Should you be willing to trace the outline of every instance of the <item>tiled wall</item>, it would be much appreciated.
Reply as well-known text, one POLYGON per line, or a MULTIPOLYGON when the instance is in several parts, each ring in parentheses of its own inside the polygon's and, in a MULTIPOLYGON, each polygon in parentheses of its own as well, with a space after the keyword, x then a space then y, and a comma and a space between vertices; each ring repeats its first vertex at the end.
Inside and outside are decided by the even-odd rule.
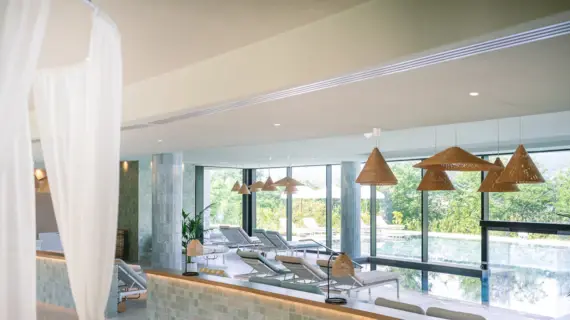
POLYGON ((118 224, 118 229, 126 229, 128 232, 126 241, 127 245, 125 249, 128 255, 124 258, 128 261, 134 262, 138 261, 138 256, 139 244, 138 246, 139 218, 139 161, 128 161, 126 166, 122 161, 120 170, 119 201, 118 224))
POLYGON ((144 158, 139 161, 139 201, 138 236, 139 258, 139 264, 146 266, 150 266, 151 262, 152 238, 152 177, 151 158, 144 158))
MULTIPOLYGON (((36 276, 37 280, 36 295, 38 302, 59 306, 75 310, 75 306, 70 287, 67 272, 67 268, 64 260, 37 257, 36 260, 36 276)), ((111 285, 111 289, 105 315, 107 318, 114 317, 117 313, 117 304, 119 299, 118 286, 118 270, 116 264, 113 271, 113 279, 111 285)))
POLYGON ((209 320, 213 319, 224 320, 228 319, 239 320, 260 320, 264 319, 283 320, 362 320, 367 318, 288 301, 263 296, 251 293, 224 288, 205 284, 149 275, 148 283, 147 320, 161 320, 165 319, 174 320, 182 319, 209 320))

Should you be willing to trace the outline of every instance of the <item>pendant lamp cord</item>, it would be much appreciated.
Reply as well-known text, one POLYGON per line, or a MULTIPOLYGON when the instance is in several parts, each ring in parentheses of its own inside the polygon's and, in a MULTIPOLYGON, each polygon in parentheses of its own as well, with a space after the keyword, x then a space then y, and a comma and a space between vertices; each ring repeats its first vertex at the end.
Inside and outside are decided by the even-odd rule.
POLYGON ((519 144, 522 144, 522 117, 519 117, 519 144))
POLYGON ((437 127, 434 127, 434 154, 437 153, 437 127))

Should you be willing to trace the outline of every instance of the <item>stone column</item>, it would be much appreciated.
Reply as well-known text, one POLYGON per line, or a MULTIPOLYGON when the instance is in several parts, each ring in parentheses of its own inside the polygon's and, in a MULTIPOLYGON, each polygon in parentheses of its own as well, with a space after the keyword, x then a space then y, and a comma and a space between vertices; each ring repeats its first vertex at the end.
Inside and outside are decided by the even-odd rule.
POLYGON ((139 264, 142 266, 147 267, 151 266, 152 242, 152 173, 151 156, 139 159, 139 184, 138 193, 139 191, 138 212, 139 216, 138 221, 139 225, 138 226, 139 264))
POLYGON ((181 233, 182 223, 183 176, 182 169, 182 153, 174 153, 170 154, 158 154, 152 156, 152 254, 151 263, 153 268, 181 269, 182 265, 182 249, 181 245, 182 237, 181 233))
POLYGON ((188 163, 184 163, 183 170, 183 199, 182 201, 184 210, 191 213, 192 216, 194 216, 196 212, 195 211, 195 194, 196 196, 195 189, 195 165, 190 164, 188 163))
POLYGON ((360 171, 361 166, 359 162, 342 162, 341 165, 341 250, 347 254, 353 259, 361 255, 361 245, 360 228, 361 210, 360 203, 361 199, 360 184, 354 183, 360 171))

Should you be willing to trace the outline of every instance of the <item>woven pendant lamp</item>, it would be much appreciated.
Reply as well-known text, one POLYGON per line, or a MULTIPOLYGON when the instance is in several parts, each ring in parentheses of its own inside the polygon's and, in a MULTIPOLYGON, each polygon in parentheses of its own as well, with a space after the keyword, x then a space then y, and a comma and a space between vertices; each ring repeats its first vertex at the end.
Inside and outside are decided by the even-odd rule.
POLYGON ((501 168, 472 154, 459 147, 455 146, 444 150, 427 159, 426 159, 415 165, 413 167, 417 168, 430 169, 444 171, 487 171, 500 169, 501 168))
POLYGON ((250 188, 251 192, 260 192, 263 187, 265 182, 259 181, 256 182, 249 186, 251 187, 250 188))
POLYGON ((364 185, 387 186, 392 186, 398 184, 398 180, 384 159, 378 148, 374 148, 368 157, 368 159, 364 165, 364 167, 356 179, 356 183, 364 185))
POLYGON ((277 189, 271 177, 272 176, 269 176, 261 190, 264 191, 276 191, 277 189))
POLYGON ((532 159, 522 144, 517 147, 517 148, 504 170, 497 180, 497 182, 502 183, 530 184, 539 183, 544 183, 545 181, 532 159))
MULTIPOLYGON (((395 185, 399 182, 388 165, 377 147, 375 147, 369 156, 363 168, 355 182, 362 185, 395 185)), ((378 144, 378 137, 380 133, 380 129, 373 129, 373 135, 377 137, 377 146, 378 144)))
POLYGON ((231 190, 232 192, 236 192, 240 190, 240 186, 241 186, 239 182, 237 181, 236 181, 231 190))
POLYGON ((300 182, 290 177, 286 177, 284 178, 279 180, 272 185, 275 186, 281 186, 286 187, 290 185, 297 186, 302 186, 304 185, 300 182))
POLYGON ((428 169, 425 173, 417 189, 419 191, 451 191, 455 189, 446 172, 444 171, 434 170, 428 169))
POLYGON ((238 194, 247 195, 251 194, 250 193, 250 191, 245 183, 243 184, 242 185, 238 191, 238 194))
POLYGON ((498 182, 498 179, 504 170, 504 166, 502 162, 498 156, 493 164, 500 166, 502 169, 489 171, 489 172, 479 187, 478 192, 518 192, 519 190, 518 186, 514 183, 502 182, 504 183, 498 182))

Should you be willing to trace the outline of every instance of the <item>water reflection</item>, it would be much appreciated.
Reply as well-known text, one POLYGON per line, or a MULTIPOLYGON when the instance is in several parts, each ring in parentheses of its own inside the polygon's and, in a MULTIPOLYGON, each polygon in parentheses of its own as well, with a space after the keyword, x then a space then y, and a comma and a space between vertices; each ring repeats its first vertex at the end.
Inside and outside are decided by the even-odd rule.
MULTIPOLYGON (((570 304, 565 296, 570 290, 570 274, 525 268, 514 268, 509 270, 501 269, 490 272, 489 287, 489 305, 535 314, 555 317, 570 313, 570 304)), ((481 303, 485 297, 482 294, 482 281, 478 278, 432 272, 427 272, 426 284, 422 287, 422 272, 417 270, 376 265, 376 270, 395 272, 400 274, 400 284, 403 289, 427 293, 431 295, 475 303, 481 303)))

